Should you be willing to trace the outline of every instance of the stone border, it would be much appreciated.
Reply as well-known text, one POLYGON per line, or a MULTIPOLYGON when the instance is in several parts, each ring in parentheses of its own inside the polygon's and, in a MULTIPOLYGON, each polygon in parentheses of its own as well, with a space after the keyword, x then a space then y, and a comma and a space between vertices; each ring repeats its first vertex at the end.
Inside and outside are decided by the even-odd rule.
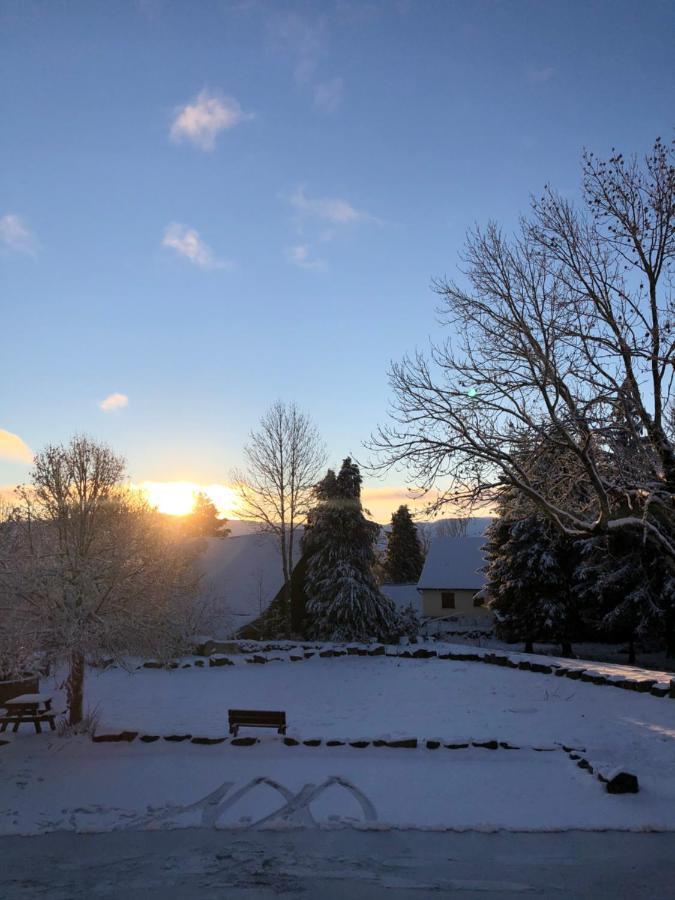
MULTIPOLYGON (((348 645, 342 648, 311 649, 302 644, 289 648, 274 647, 266 645, 253 655, 242 654, 242 658, 248 664, 265 664, 271 662, 298 662, 316 657, 333 658, 352 656, 387 657, 399 659, 436 659, 485 663, 513 669, 563 677, 596 685, 611 686, 657 697, 675 699, 675 675, 667 685, 655 678, 636 679, 601 674, 591 667, 587 669, 582 666, 564 666, 557 662, 546 663, 524 659, 516 660, 507 655, 494 652, 479 653, 470 651, 440 651, 421 646, 414 650, 396 648, 396 652, 388 652, 388 646, 383 644, 370 645, 348 645), (290 655, 273 657, 261 655, 272 650, 284 649, 290 655)), ((165 664, 152 660, 146 661, 136 668, 172 669, 196 667, 207 667, 227 667, 235 664, 226 654, 215 654, 207 658, 181 664, 175 661, 165 664)))
MULTIPOLYGON (((273 742, 286 747, 350 747, 356 749, 365 749, 369 747, 398 749, 457 750, 475 748, 494 751, 501 750, 525 750, 533 752, 562 752, 581 769, 596 777, 606 788, 607 792, 613 794, 636 793, 640 790, 637 776, 622 769, 617 769, 607 774, 591 764, 583 755, 586 750, 557 743, 543 746, 517 745, 495 739, 481 740, 448 741, 437 739, 411 737, 395 739, 362 739, 348 740, 328 738, 311 738, 303 739, 290 736, 265 741, 266 746, 273 742)), ((188 734, 150 735, 131 731, 123 731, 92 736, 93 743, 129 743, 138 738, 141 742, 149 744, 162 740, 173 743, 184 742, 204 746, 226 744, 237 747, 250 747, 264 743, 256 736, 218 737, 193 736, 188 734)))

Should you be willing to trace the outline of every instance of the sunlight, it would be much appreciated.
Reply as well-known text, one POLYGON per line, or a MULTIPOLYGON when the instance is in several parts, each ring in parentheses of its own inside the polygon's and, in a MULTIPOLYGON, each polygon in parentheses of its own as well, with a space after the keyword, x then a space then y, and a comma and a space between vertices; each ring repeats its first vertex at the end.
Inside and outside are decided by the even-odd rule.
POLYGON ((224 484, 203 485, 189 481, 163 482, 147 481, 138 485, 139 489, 144 493, 150 503, 163 513, 176 516, 188 515, 193 510, 195 495, 202 491, 212 500, 221 516, 225 516, 229 518, 236 517, 236 509, 238 505, 236 491, 224 484))

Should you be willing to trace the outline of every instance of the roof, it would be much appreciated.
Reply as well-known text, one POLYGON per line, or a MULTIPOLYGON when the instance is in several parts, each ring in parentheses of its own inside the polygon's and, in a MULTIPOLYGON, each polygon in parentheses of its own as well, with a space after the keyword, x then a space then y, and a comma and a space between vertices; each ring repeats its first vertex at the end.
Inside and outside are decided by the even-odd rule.
POLYGON ((483 587, 485 580, 484 574, 479 571, 485 564, 481 551, 486 539, 482 537, 439 537, 432 542, 417 586, 419 590, 472 589, 479 589, 483 587))

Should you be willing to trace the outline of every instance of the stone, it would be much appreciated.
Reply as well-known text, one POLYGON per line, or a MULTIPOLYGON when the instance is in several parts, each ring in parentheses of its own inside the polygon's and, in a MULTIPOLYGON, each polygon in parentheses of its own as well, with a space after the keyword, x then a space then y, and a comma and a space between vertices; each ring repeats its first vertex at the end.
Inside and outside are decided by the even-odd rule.
POLYGON ((584 670, 568 670, 565 676, 572 680, 580 680, 584 670))
POLYGON ((635 691, 642 693, 649 693, 653 685, 657 683, 655 679, 647 679, 636 682, 636 686, 635 691))
POLYGON ((582 758, 576 763, 579 768, 589 771, 592 775, 593 769, 588 760, 582 758))
POLYGON ((336 740, 329 740, 327 741, 326 742, 326 746, 331 747, 340 746, 344 746, 345 742, 344 741, 336 740))
POLYGON ((193 736, 189 734, 183 734, 179 735, 169 735, 164 737, 164 740, 170 742, 180 742, 192 739, 190 738, 193 736))
POLYGON ((214 656, 209 658, 209 667, 216 667, 229 666, 234 665, 233 661, 226 657, 222 656, 214 656))
POLYGON ((157 661, 151 660, 143 662, 142 667, 148 669, 159 669, 163 668, 162 663, 157 661))
POLYGON ((133 731, 124 731, 120 733, 96 735, 92 738, 93 742, 132 742, 137 736, 139 732, 133 731))
POLYGON ((236 746, 251 746, 257 743, 258 739, 254 737, 236 737, 231 739, 230 744, 236 746))
POLYGON ((284 737, 283 742, 286 746, 296 746, 300 743, 297 739, 290 737, 284 737))
POLYGON ((322 742, 321 739, 308 739, 303 741, 303 744, 306 746, 313 747, 320 746, 322 742))
POLYGON ((385 648, 382 644, 367 651, 369 656, 381 656, 385 655, 385 648))
POLYGON ((465 749, 469 747, 468 741, 467 743, 445 743, 445 748, 453 750, 458 749, 465 749))
POLYGON ((246 661, 255 664, 266 664, 269 660, 265 657, 260 655, 256 655, 246 661))
POLYGON ((436 657, 436 651, 429 650, 425 648, 420 648, 413 652, 412 657, 418 659, 422 658, 424 659, 429 658, 436 657))
POLYGON ((516 750, 520 749, 518 746, 512 745, 509 742, 501 741, 500 740, 499 745, 502 749, 511 750, 516 750))
POLYGON ((402 739, 390 741, 386 741, 386 746, 392 748, 416 748, 418 744, 417 739, 413 738, 406 739, 402 739))
POLYGON ((554 673, 556 677, 561 677, 566 676, 569 670, 568 669, 563 667, 558 667, 560 668, 556 668, 554 673))
POLYGON ((524 661, 520 660, 518 664, 518 668, 521 670, 530 671, 532 670, 532 664, 528 661, 524 661))
POLYGON ((551 666, 542 663, 532 662, 530 665, 531 671, 544 674, 551 674, 552 670, 551 666))
POLYGON ((426 748, 432 750, 438 749, 441 745, 441 742, 437 740, 427 740, 426 743, 426 748))
POLYGON ((369 747, 370 741, 358 740, 357 741, 349 742, 349 746, 356 748, 360 748, 358 749, 369 747))
POLYGON ((654 696, 659 697, 664 697, 668 696, 669 692, 669 688, 665 685, 654 684, 649 692, 654 696))
POLYGON ((372 741, 372 745, 375 747, 383 747, 387 745, 387 741, 382 739, 377 739, 372 741))
POLYGON ((607 778, 606 787, 607 792, 612 794, 639 793, 639 784, 637 776, 631 773, 623 771, 620 771, 607 778))
POLYGON ((479 742, 473 741, 471 746, 475 747, 489 749, 494 750, 498 749, 498 742, 495 740, 491 740, 484 742, 479 742))
POLYGON ((290 655, 290 661, 294 662, 299 661, 304 661, 305 657, 304 656, 294 655, 290 655))
POLYGON ((201 745, 211 745, 223 743, 225 740, 225 738, 198 737, 197 737, 193 737, 191 740, 191 743, 201 745))
POLYGON ((669 692, 668 696, 672 699, 675 699, 675 679, 671 679, 670 681, 669 692))
POLYGON ((148 743, 152 743, 158 741, 161 737, 157 735, 143 735, 139 737, 141 742, 148 743))
POLYGON ((205 661, 203 660, 197 660, 196 662, 195 660, 194 666, 199 667, 204 667, 205 665, 205 661))
POLYGON ((327 650, 320 651, 319 656, 322 658, 329 658, 335 656, 335 652, 331 649, 327 649, 327 650))

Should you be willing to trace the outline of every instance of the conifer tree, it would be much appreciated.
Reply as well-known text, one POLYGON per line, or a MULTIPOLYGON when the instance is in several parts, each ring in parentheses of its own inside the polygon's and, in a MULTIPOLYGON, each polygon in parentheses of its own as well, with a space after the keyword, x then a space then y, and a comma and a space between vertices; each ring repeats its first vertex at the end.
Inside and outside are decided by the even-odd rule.
POLYGON ((205 492, 197 492, 195 496, 194 506, 187 523, 188 529, 192 534, 202 537, 226 537, 231 532, 227 525, 228 519, 218 517, 217 508, 205 492))
POLYGON ((387 536, 387 547, 385 565, 388 579, 395 583, 416 583, 419 579, 424 562, 423 552, 416 528, 407 505, 401 505, 392 516, 391 523, 391 530, 387 536))
POLYGON ((315 639, 343 641, 357 640, 362 641, 374 638, 385 639, 397 630, 397 616, 392 602, 379 592, 373 569, 379 526, 365 518, 360 498, 361 478, 358 467, 350 458, 346 458, 337 477, 331 469, 315 489, 316 504, 309 517, 303 548, 308 557, 305 587, 307 598, 308 630, 315 639))

